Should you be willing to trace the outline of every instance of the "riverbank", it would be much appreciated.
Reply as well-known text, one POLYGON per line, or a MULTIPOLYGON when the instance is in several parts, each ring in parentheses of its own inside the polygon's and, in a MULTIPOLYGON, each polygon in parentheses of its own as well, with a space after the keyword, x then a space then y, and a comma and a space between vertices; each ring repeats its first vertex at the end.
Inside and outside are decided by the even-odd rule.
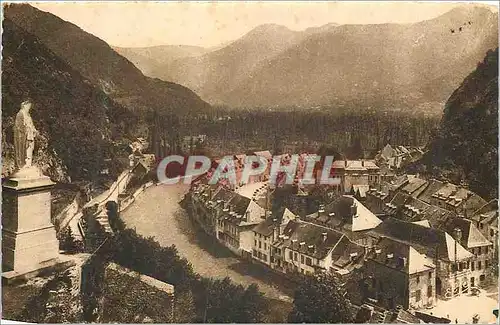
POLYGON ((122 212, 121 217, 128 227, 135 228, 138 233, 144 236, 152 236, 163 246, 175 245, 180 255, 188 259, 196 272, 205 277, 221 278, 229 277, 235 282, 247 286, 253 283, 258 284, 260 290, 269 298, 290 302, 293 292, 287 288, 284 280, 271 271, 257 265, 242 261, 227 249, 207 235, 191 222, 186 213, 178 203, 189 189, 188 185, 179 184, 175 185, 163 185, 153 186, 145 190, 126 211, 122 212))

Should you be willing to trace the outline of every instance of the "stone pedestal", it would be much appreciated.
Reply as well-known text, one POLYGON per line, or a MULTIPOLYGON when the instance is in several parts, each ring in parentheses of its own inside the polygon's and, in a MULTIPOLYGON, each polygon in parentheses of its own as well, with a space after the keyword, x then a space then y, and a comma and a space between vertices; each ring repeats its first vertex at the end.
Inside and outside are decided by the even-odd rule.
POLYGON ((42 175, 37 167, 33 166, 21 170, 3 181, 2 188, 2 196, 3 200, 2 209, 2 260, 3 272, 20 275, 29 273, 56 263, 59 256, 59 245, 54 227, 51 221, 51 190, 54 184, 48 177, 42 175))

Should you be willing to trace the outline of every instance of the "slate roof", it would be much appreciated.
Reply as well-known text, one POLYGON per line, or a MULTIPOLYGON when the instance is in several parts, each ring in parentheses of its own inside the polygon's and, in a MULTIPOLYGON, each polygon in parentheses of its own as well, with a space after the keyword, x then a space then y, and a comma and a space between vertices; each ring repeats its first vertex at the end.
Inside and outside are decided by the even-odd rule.
POLYGON ((426 203, 430 204, 432 194, 436 193, 439 190, 444 186, 443 182, 437 180, 431 179, 427 184, 425 188, 422 192, 419 193, 418 198, 419 199, 426 203))
POLYGON ((453 229, 457 228, 461 229, 462 233, 462 237, 461 244, 467 248, 471 248, 492 245, 492 243, 486 239, 473 223, 472 221, 466 219, 460 218, 453 218, 448 220, 443 224, 442 228, 449 233, 453 233, 453 229))
POLYGON ((498 227, 498 200, 494 199, 487 203, 482 206, 473 213, 470 219, 480 223, 489 225, 491 227, 498 227))
POLYGON ((273 229, 277 226, 280 226, 283 222, 283 220, 291 220, 295 219, 295 215, 287 208, 283 208, 276 213, 272 215, 265 220, 260 223, 252 230, 267 237, 273 233, 273 229))
POLYGON ((408 243, 400 242, 383 236, 376 245, 376 250, 373 250, 369 253, 368 258, 386 266, 409 274, 413 274, 434 269, 435 265, 431 259, 425 255, 420 253, 408 243))
POLYGON ((334 228, 336 228, 342 225, 346 229, 353 232, 373 229, 382 222, 378 217, 355 198, 349 195, 344 195, 344 196, 335 198, 335 199, 323 208, 312 214, 307 215, 305 218, 313 222, 318 222, 334 228), (355 206, 356 213, 353 214, 354 210, 350 207, 355 206))
MULTIPOLYGON (((450 261, 454 260, 454 255, 455 241, 447 232, 433 228, 428 228, 424 226, 399 220, 394 218, 388 218, 371 232, 376 235, 388 237, 393 239, 410 245, 420 252, 434 258, 436 254, 439 259, 450 261)), ((464 247, 457 242, 457 258, 460 260, 468 258, 473 256, 464 247)))
POLYGON ((257 225, 253 230, 255 232, 267 237, 271 236, 272 233, 276 226, 278 226, 278 223, 274 221, 273 220, 272 218, 268 218, 257 225))
POLYGON ((309 256, 312 256, 319 259, 324 259, 333 247, 342 250, 346 249, 350 242, 345 240, 340 240, 345 236, 341 233, 325 227, 297 220, 293 220, 288 223, 283 232, 284 236, 282 246, 289 248, 309 256), (326 237, 322 235, 326 232, 326 237), (312 245, 313 249, 308 248, 312 245), (304 243, 302 246, 299 244, 304 243))
POLYGON ((492 211, 496 212, 498 209, 498 201, 499 200, 495 199, 488 202, 475 211, 471 216, 472 216, 471 219, 479 221, 483 218, 480 218, 481 214, 485 214, 490 212, 492 211))
POLYGON ((423 187, 427 184, 427 181, 419 178, 413 178, 409 183, 403 186, 401 190, 406 193, 411 195, 420 190, 421 191, 423 187))
POLYGON ((430 206, 429 208, 425 210, 421 218, 429 221, 432 227, 439 228, 441 228, 444 223, 448 220, 450 219, 457 218, 457 216, 454 212, 435 206, 430 206))

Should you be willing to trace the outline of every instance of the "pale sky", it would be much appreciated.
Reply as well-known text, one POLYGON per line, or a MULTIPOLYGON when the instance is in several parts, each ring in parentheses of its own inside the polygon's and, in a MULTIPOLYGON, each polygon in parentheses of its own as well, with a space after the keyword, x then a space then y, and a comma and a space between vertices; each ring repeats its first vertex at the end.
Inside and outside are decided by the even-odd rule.
MULTIPOLYGON (((434 18, 461 4, 450 2, 446 3, 384 2, 272 2, 268 1, 250 2, 175 2, 79 2, 58 2, 32 3, 32 5, 44 11, 50 12, 77 25, 83 29, 106 41, 109 45, 127 47, 137 47, 169 44, 174 45, 196 45, 208 47, 237 39, 258 25, 269 23, 284 25, 293 30, 300 30, 329 23, 347 24, 408 23, 434 18)), ((495 1, 477 1, 494 5, 499 6, 495 1)))

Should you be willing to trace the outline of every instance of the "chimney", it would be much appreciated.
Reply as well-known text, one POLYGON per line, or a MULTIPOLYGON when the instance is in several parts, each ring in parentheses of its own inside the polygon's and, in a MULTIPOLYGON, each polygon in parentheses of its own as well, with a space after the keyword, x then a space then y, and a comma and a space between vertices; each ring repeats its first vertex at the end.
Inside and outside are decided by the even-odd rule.
POLYGON ((350 254, 350 258, 351 262, 352 260, 357 259, 355 258, 359 255, 358 254, 357 252, 354 252, 350 254))
POLYGON ((322 235, 323 242, 325 242, 327 238, 327 232, 323 232, 322 235))
POLYGON ((314 253, 315 251, 314 245, 310 245, 308 246, 308 250, 310 253, 314 253))
POLYGON ((305 242, 300 242, 299 244, 299 248, 302 248, 305 244, 305 242))
MULTIPOLYGON (((296 248, 295 245, 297 241, 297 239, 292 239, 292 248, 296 248)), ((289 236, 284 237, 286 238, 289 236)))
POLYGON ((355 202, 353 200, 353 202, 350 208, 351 210, 351 216, 356 216, 357 214, 357 207, 355 202))
POLYGON ((380 248, 376 248, 375 250, 375 254, 377 255, 381 254, 382 250, 380 248))

